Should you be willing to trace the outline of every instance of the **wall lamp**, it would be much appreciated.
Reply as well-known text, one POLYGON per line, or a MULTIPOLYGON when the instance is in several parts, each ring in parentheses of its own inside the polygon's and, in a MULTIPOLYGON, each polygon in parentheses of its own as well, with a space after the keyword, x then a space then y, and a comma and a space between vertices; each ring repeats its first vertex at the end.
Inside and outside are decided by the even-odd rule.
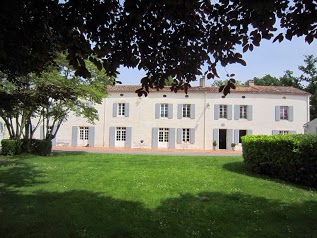
POLYGON ((207 110, 208 109, 210 109, 210 104, 208 102, 206 105, 207 110))

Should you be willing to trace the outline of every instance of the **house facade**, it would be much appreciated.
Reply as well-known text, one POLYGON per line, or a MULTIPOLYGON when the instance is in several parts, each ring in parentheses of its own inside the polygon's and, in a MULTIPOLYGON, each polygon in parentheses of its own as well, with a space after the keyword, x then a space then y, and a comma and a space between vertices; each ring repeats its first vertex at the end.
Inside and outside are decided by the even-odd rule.
POLYGON ((316 118, 312 120, 311 121, 306 123, 305 125, 304 123, 304 133, 307 134, 317 134, 317 118, 316 118))
MULTIPOLYGON (((236 149, 241 149, 241 137, 250 134, 262 134, 269 135, 273 134, 304 133, 303 125, 309 121, 309 94, 293 87, 255 86, 250 83, 249 87, 239 87, 224 98, 217 87, 208 87, 202 86, 192 87, 187 95, 182 92, 175 93, 166 88, 160 91, 152 90, 147 97, 138 97, 135 92, 140 86, 135 85, 131 86, 117 85, 108 88, 109 97, 103 100, 102 104, 95 106, 99 113, 99 120, 94 125, 89 123, 83 118, 71 114, 68 121, 64 122, 52 144, 58 146, 83 146, 106 147, 185 149, 213 150, 215 141, 217 149, 231 149, 231 144, 236 143, 236 149)), ((35 135, 41 137, 40 132, 35 135)))

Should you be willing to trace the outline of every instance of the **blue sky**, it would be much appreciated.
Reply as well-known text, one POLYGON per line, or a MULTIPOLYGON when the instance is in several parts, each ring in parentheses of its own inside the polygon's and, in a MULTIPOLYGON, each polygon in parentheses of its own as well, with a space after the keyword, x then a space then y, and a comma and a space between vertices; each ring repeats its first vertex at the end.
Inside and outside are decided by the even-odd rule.
MULTIPOLYGON (((303 38, 293 38, 292 42, 285 40, 281 43, 275 42, 275 43, 265 40, 262 41, 260 47, 255 48, 252 52, 248 52, 242 55, 247 63, 247 67, 237 64, 227 66, 226 70, 221 66, 218 67, 218 72, 221 79, 226 79, 226 71, 229 73, 234 73, 237 80, 244 82, 255 77, 262 77, 267 74, 277 77, 283 76, 283 75, 286 70, 292 70, 295 76, 299 76, 300 72, 297 67, 304 64, 304 55, 313 55, 317 58, 317 42, 315 41, 310 45, 305 42, 303 38)), ((134 69, 120 68, 118 78, 124 85, 139 84, 141 78, 145 76, 145 72, 134 69)), ((207 80, 206 85, 210 85, 212 82, 212 78, 211 80, 207 80)), ((198 85, 197 81, 191 85, 198 85)))

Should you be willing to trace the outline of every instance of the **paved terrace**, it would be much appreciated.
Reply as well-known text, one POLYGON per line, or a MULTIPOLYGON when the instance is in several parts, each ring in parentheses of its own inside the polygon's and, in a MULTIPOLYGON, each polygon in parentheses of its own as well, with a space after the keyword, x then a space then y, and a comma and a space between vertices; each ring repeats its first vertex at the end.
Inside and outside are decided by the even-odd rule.
POLYGON ((199 150, 177 149, 159 149, 137 148, 118 148, 96 147, 80 147, 60 146, 53 146, 52 151, 64 151, 68 152, 72 151, 77 152, 98 153, 121 154, 137 154, 154 155, 158 155, 181 156, 179 155, 188 156, 242 156, 242 151, 222 150, 199 150))

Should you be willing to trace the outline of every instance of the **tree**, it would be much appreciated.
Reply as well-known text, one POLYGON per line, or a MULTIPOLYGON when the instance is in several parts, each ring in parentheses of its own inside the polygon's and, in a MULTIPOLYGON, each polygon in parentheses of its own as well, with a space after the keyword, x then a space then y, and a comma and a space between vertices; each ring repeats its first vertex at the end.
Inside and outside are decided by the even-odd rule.
POLYGON ((170 76, 178 81, 174 88, 187 90, 191 81, 195 81, 197 75, 205 75, 209 78, 219 77, 216 69, 219 65, 224 66, 235 63, 246 64, 241 54, 250 51, 259 46, 263 39, 281 42, 286 39, 290 40, 295 36, 304 36, 306 41, 310 43, 317 38, 317 1, 301 0, 257 0, 253 1, 241 0, 220 0, 215 3, 209 0, 199 0, 195 1, 187 0, 127 0, 123 1, 113 0, 102 1, 98 0, 66 0, 65 2, 53 0, 14 0, 2 5, 0 9, 0 37, 1 41, 0 54, 0 71, 10 75, 23 76, 33 72, 41 72, 53 63, 57 51, 68 51, 68 62, 76 69, 76 75, 89 77, 90 73, 86 66, 86 58, 94 63, 99 69, 104 68, 109 76, 115 76, 120 65, 128 67, 136 67, 147 71, 147 77, 142 80, 142 89, 137 93, 145 93, 149 87, 163 88, 166 79, 170 76), (201 67, 208 63, 208 70, 204 73, 201 67))
MULTIPOLYGON (((214 80, 211 85, 211 86, 215 86, 219 87, 223 85, 226 85, 227 84, 227 80, 214 80)), ((237 86, 245 86, 245 83, 243 83, 240 81, 236 80, 235 83, 237 86)))
POLYGON ((253 78, 254 82, 255 85, 266 86, 280 86, 281 84, 279 79, 270 75, 271 74, 269 74, 265 75, 265 76, 261 78, 255 77, 253 78))
POLYGON ((113 80, 107 76, 104 70, 100 71, 91 63, 87 62, 87 67, 91 73, 91 77, 86 79, 74 75, 75 72, 68 64, 65 56, 61 55, 56 59, 57 66, 51 66, 50 70, 44 71, 41 75, 29 74, 28 77, 8 80, 8 75, 2 74, 0 97, 0 115, 3 119, 8 130, 11 139, 32 139, 35 131, 42 125, 43 136, 47 139, 53 139, 62 123, 68 118, 70 111, 83 116, 92 123, 98 119, 98 113, 92 104, 100 104, 106 96, 106 89, 107 85, 112 84, 113 80))

